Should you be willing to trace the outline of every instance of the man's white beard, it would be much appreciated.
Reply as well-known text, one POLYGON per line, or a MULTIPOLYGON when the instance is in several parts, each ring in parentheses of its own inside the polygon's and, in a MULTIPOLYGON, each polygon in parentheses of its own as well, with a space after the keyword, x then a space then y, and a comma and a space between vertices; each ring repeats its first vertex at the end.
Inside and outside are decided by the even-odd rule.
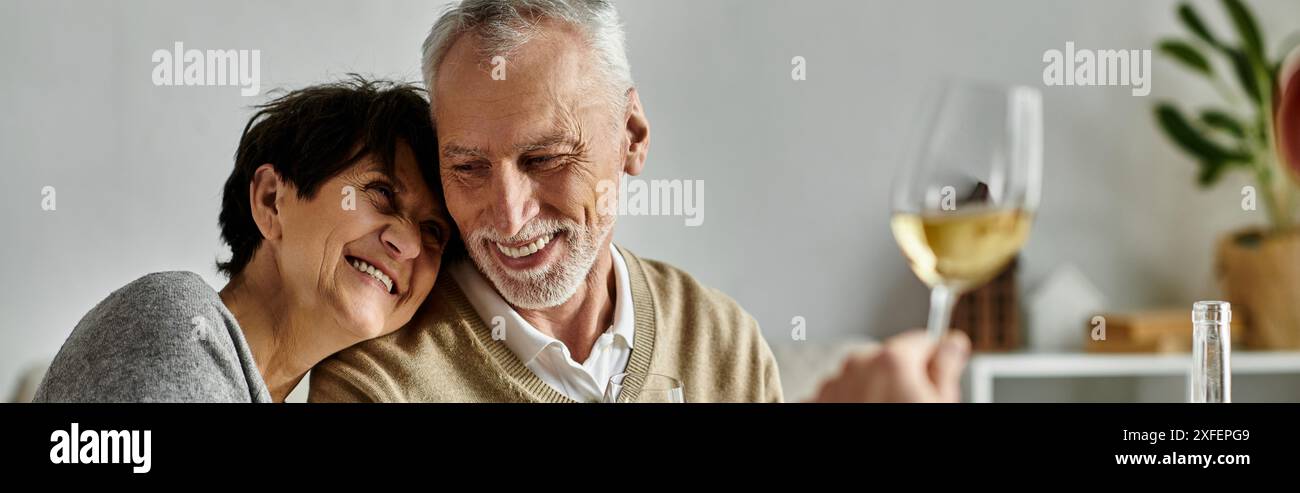
MULTIPOLYGON (((600 252, 601 245, 614 224, 614 216, 601 216, 605 223, 592 228, 570 220, 536 219, 525 225, 519 233, 509 238, 499 237, 491 227, 485 227, 471 233, 466 243, 471 257, 480 271, 488 278, 507 302, 513 306, 525 309, 543 309, 557 306, 569 300, 588 276, 600 252), (563 239, 568 248, 547 265, 524 271, 508 269, 501 265, 493 252, 497 242, 511 244, 547 235, 556 234, 552 242, 563 239)), ((548 249, 560 245, 547 245, 548 249)))

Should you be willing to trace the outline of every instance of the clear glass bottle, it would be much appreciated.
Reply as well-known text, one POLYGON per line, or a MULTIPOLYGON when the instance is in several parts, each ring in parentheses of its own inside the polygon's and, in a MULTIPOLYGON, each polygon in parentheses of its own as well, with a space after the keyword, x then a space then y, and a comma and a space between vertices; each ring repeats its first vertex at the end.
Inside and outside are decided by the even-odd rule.
POLYGON ((1231 333, 1230 329, 1231 313, 1231 303, 1220 301, 1202 301, 1194 304, 1192 312, 1193 326, 1193 363, 1190 377, 1190 403, 1231 403, 1231 370, 1230 359, 1231 333))

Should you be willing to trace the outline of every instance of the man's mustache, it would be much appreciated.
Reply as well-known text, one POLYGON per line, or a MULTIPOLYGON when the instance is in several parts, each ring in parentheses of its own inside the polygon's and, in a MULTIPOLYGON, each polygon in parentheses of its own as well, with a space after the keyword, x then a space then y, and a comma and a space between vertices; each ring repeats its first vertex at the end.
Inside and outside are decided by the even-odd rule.
POLYGON ((561 220, 555 219, 539 219, 527 223, 516 235, 504 236, 490 226, 480 228, 471 232, 468 240, 477 244, 486 241, 501 243, 519 243, 549 234, 573 231, 582 231, 586 228, 574 221, 566 219, 561 220))

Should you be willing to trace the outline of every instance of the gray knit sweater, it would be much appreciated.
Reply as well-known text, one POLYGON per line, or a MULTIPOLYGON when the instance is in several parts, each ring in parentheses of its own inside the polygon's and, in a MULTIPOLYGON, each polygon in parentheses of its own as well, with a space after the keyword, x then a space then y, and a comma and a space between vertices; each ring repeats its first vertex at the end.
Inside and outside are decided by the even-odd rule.
POLYGON ((271 398, 238 324, 215 290, 194 272, 162 272, 147 275, 114 292, 92 309, 77 325, 55 358, 35 396, 36 402, 270 402, 271 398))

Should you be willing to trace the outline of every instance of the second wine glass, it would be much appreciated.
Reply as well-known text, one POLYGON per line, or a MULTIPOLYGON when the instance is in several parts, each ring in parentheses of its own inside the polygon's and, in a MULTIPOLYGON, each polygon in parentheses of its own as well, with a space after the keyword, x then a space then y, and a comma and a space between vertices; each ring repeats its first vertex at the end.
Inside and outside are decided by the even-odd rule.
POLYGON ((666 375, 637 373, 619 373, 610 378, 604 393, 603 402, 608 403, 636 402, 643 403, 685 403, 683 388, 678 379, 666 375), (638 387, 634 395, 624 390, 630 386, 638 387))

